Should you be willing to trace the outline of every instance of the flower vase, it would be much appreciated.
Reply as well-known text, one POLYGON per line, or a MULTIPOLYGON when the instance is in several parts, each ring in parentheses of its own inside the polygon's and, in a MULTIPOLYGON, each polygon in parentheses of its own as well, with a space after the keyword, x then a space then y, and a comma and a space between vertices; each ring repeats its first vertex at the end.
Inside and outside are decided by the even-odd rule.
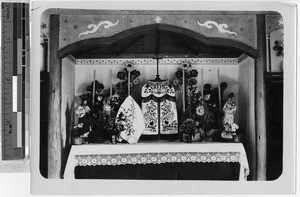
POLYGON ((112 135, 111 138, 111 140, 112 144, 116 144, 116 135, 112 135))
POLYGON ((77 145, 81 145, 83 143, 83 139, 80 137, 75 137, 74 140, 74 144, 77 145))
POLYGON ((241 134, 237 135, 234 135, 233 137, 233 141, 236 143, 241 143, 242 141, 243 135, 239 135, 241 134))
POLYGON ((187 139, 187 143, 192 143, 192 134, 186 134, 187 139))

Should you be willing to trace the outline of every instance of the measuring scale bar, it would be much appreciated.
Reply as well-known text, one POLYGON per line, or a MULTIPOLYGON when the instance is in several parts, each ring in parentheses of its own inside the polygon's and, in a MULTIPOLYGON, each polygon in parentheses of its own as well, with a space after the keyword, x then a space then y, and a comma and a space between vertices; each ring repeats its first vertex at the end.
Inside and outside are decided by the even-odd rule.
POLYGON ((2 125, 2 160, 8 160, 23 159, 27 156, 25 149, 28 149, 28 143, 29 139, 28 130, 28 113, 24 110, 29 108, 25 106, 25 101, 30 99, 26 97, 28 91, 27 78, 26 73, 28 73, 29 65, 29 3, 2 3, 1 7, 2 9, 2 41, 1 39, 2 47, 2 119, 1 117, 2 125))

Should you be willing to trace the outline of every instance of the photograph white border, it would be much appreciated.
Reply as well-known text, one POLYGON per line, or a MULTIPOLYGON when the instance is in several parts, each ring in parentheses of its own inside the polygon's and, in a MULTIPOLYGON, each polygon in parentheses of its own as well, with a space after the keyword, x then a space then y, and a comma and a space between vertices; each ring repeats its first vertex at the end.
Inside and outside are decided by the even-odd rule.
POLYGON ((31 14, 32 23, 31 34, 32 41, 30 82, 31 86, 30 93, 31 98, 30 115, 30 128, 32 140, 31 163, 31 193, 38 194, 290 194, 295 192, 296 132, 296 36, 296 10, 294 4, 288 4, 269 2, 201 2, 155 1, 151 2, 123 1, 118 2, 114 1, 107 2, 101 1, 78 2, 70 1, 61 2, 59 1, 33 1, 31 9, 33 10, 31 14), (39 135, 40 127, 39 122, 40 102, 39 98, 40 86, 40 56, 32 54, 39 54, 40 42, 40 25, 41 13, 50 8, 82 9, 125 10, 184 10, 219 11, 277 11, 283 16, 284 26, 285 57, 284 86, 284 112, 283 165, 283 172, 279 179, 272 181, 249 181, 242 183, 231 181, 172 181, 142 180, 78 180, 72 181, 61 179, 46 179, 40 174, 39 167, 39 135))

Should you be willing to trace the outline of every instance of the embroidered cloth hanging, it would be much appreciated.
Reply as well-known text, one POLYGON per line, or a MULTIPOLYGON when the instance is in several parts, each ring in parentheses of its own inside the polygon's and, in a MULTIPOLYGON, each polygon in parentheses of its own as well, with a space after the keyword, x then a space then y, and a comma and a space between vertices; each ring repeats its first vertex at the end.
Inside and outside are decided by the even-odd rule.
POLYGON ((125 130, 120 132, 118 139, 120 141, 123 139, 129 143, 137 143, 145 127, 144 120, 142 116, 142 112, 139 106, 131 96, 128 96, 122 104, 119 109, 116 117, 118 117, 121 112, 125 117, 125 122, 124 127, 125 125, 125 130))
POLYGON ((149 135, 168 134, 178 134, 178 122, 176 104, 175 90, 173 86, 167 81, 149 81, 142 87, 142 111, 145 123, 145 129, 142 135, 149 135))

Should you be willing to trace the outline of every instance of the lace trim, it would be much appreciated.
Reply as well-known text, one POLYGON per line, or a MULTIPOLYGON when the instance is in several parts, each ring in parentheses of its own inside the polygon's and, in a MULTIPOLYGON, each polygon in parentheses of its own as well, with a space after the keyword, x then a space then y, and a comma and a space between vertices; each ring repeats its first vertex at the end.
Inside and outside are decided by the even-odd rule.
POLYGON ((170 163, 199 162, 203 163, 218 162, 240 162, 240 152, 219 152, 215 153, 207 152, 202 153, 196 152, 184 152, 180 153, 176 152, 168 152, 166 153, 141 153, 119 154, 114 154, 80 155, 75 155, 76 161, 76 166, 86 166, 109 165, 113 165, 140 164, 153 164, 170 163))

